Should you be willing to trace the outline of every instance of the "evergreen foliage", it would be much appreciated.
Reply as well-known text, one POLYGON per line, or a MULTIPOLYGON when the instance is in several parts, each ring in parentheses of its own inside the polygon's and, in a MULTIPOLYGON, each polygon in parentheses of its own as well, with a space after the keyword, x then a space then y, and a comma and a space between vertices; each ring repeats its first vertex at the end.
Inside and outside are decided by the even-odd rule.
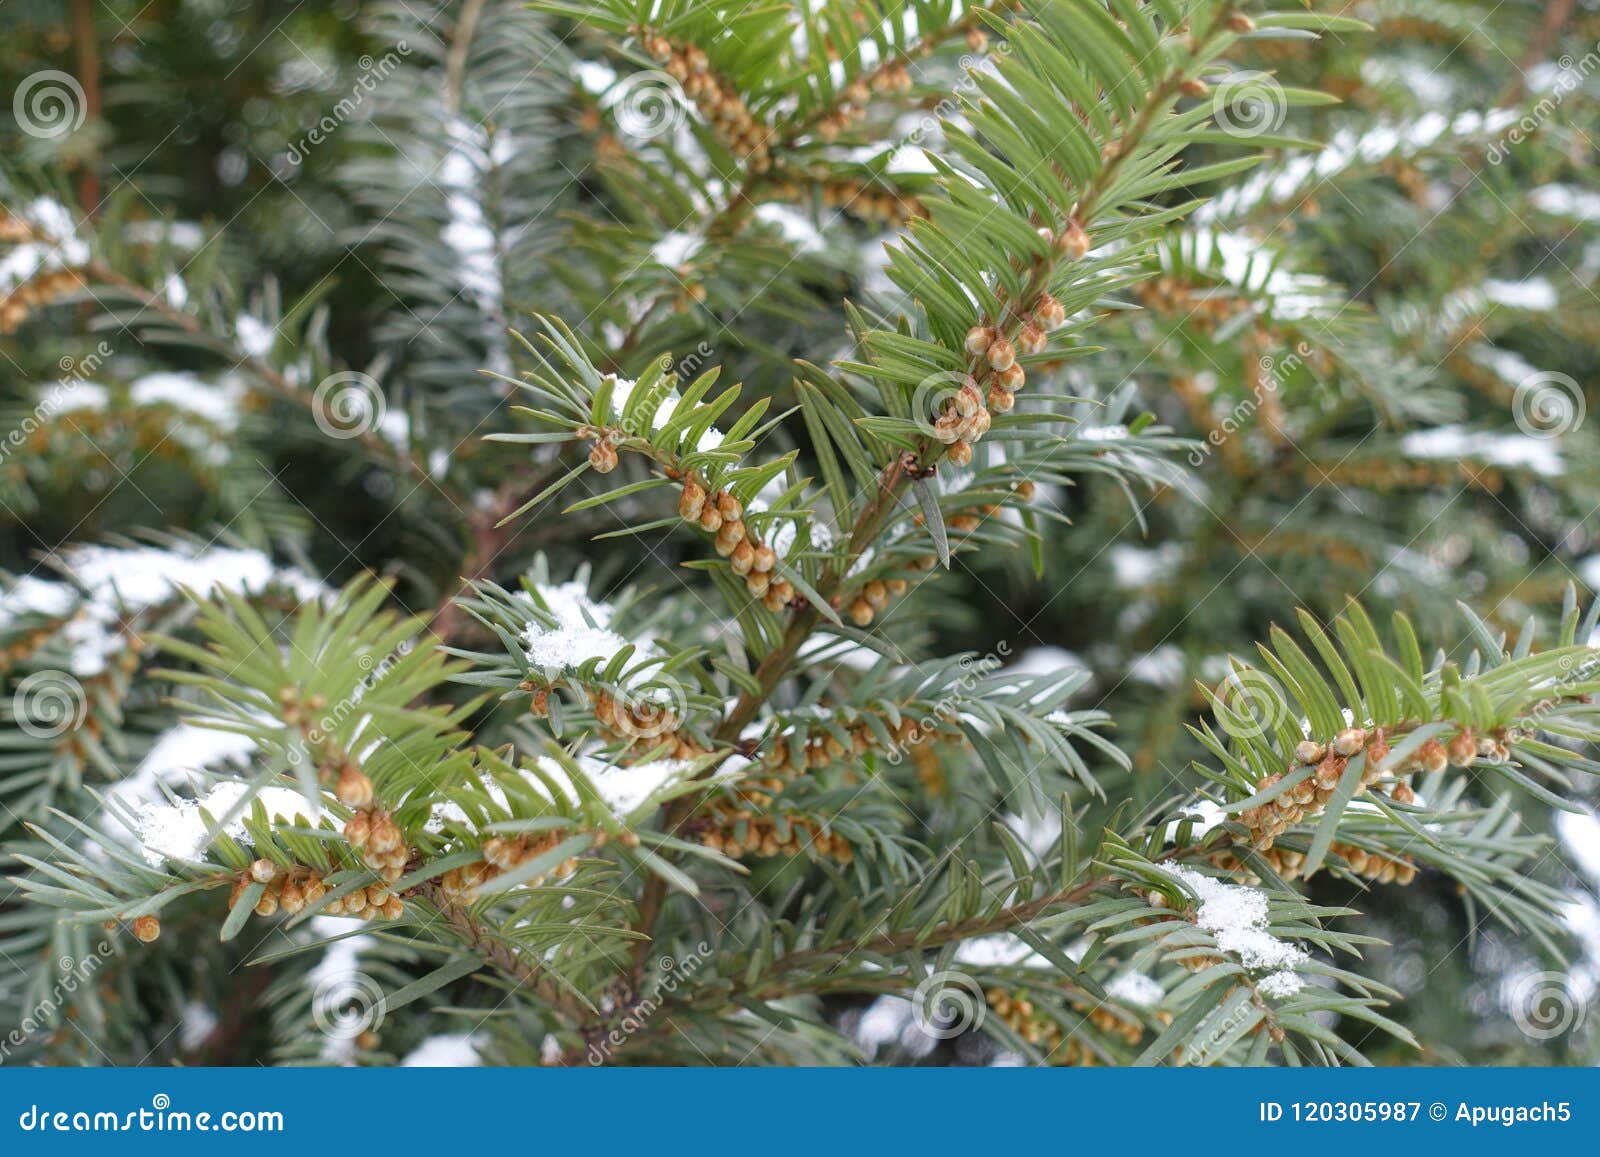
POLYGON ((490 1064, 1288 1064, 1593 1062, 1599 902, 1600 622, 1592 287, 1600 197, 1589 185, 1600 18, 1589 4, 1258 3, 1233 0, 381 1, 302 7, 120 2, 6 6, 14 121, 0 129, 0 679, 0 1018, 8 1063, 393 1064, 408 1056, 490 1064))

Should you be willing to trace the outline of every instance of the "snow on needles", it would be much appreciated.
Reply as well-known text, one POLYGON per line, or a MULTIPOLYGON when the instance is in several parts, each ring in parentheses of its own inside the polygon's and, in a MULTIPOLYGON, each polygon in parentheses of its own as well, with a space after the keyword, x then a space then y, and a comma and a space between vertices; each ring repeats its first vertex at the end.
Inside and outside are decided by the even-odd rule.
POLYGON ((153 547, 119 548, 87 545, 70 550, 62 556, 68 572, 95 597, 115 593, 128 605, 147 606, 169 599, 180 585, 204 594, 218 588, 234 591, 258 591, 277 581, 304 598, 315 597, 323 588, 297 570, 276 568, 265 553, 251 549, 209 548, 197 552, 153 547))
POLYGON ((25 615, 37 615, 50 618, 61 617, 71 611, 76 593, 66 584, 44 580, 31 576, 22 576, 0 596, 0 630, 7 629, 19 618, 25 615))
POLYGON ((142 612, 177 597, 177 587, 187 587, 203 595, 219 590, 252 594, 275 584, 285 587, 302 599, 315 598, 325 588, 298 570, 278 567, 261 550, 214 547, 202 549, 143 547, 120 548, 85 544, 60 553, 58 563, 77 585, 25 576, 0 595, 0 630, 22 616, 33 614, 55 619, 73 613, 61 633, 72 649, 71 671, 80 677, 102 673, 110 656, 120 652, 125 644, 119 625, 125 614, 142 612))
POLYGON ((232 758, 249 756, 254 750, 254 741, 249 737, 235 732, 180 723, 164 733, 150 749, 135 773, 164 778, 176 772, 198 770, 232 758))
MULTIPOLYGON (((592 756, 581 755, 574 757, 578 768, 604 803, 618 818, 625 818, 655 793, 678 779, 694 766, 691 761, 655 760, 622 767, 592 756)), ((537 758, 538 769, 549 776, 563 794, 573 799, 582 799, 564 764, 550 755, 537 758)), ((434 805, 426 827, 431 832, 441 832, 446 823, 468 823, 468 816, 454 802, 444 801, 434 805)), ((509 807, 506 795, 490 777, 482 780, 482 788, 498 806, 509 807)), ((524 771, 522 775, 529 787, 548 800, 551 796, 547 786, 537 775, 524 771)))
POLYGON ((143 804, 153 804, 162 802, 161 785, 189 776, 198 776, 202 770, 233 759, 247 758, 255 751, 255 742, 250 737, 234 732, 179 723, 161 735, 132 774, 112 785, 107 793, 108 798, 124 808, 134 809, 143 804))
POLYGON ((1049 962, 1024 941, 1011 933, 998 933, 964 940, 958 947, 954 957, 956 962, 976 968, 989 968, 1003 966, 1038 967, 1049 967, 1049 962))
MULTIPOLYGON (((144 805, 135 813, 142 853, 151 867, 160 867, 165 860, 198 860, 208 843, 208 823, 201 811, 202 807, 214 823, 230 813, 250 792, 249 785, 241 782, 224 782, 216 785, 199 799, 144 805)), ((318 818, 317 810, 296 790, 280 787, 265 787, 255 795, 269 816, 315 824, 318 818)), ((252 808, 244 807, 220 828, 223 833, 237 840, 249 842, 243 821, 252 808)))
POLYGON ((1304 986, 1305 982, 1299 974, 1291 970, 1280 970, 1261 978, 1255 986, 1262 995, 1278 999, 1288 998, 1298 993, 1304 986))
POLYGON ((478 1037, 471 1032, 437 1034, 426 1038, 401 1059, 399 1067, 460 1068, 481 1066, 482 1062, 477 1051, 478 1037))
MULTIPOLYGON (((626 816, 640 806, 650 796, 682 775, 693 766, 689 761, 657 760, 622 767, 593 757, 581 756, 577 759, 579 769, 618 817, 626 816)), ((562 789, 576 795, 577 791, 564 767, 552 757, 542 755, 538 761, 541 770, 552 777, 562 789)))
POLYGON ((1401 440, 1402 452, 1413 457, 1434 459, 1477 458, 1487 463, 1509 469, 1527 469, 1546 476, 1558 476, 1564 472, 1563 460, 1551 440, 1523 434, 1508 434, 1492 431, 1475 431, 1459 425, 1447 425, 1406 433, 1401 440))
POLYGON ((1199 843, 1215 829, 1228 821, 1229 815, 1222 806, 1210 800, 1198 799, 1185 805, 1181 810, 1180 818, 1167 825, 1164 838, 1169 841, 1175 839, 1179 827, 1185 818, 1193 821, 1190 837, 1191 843, 1199 843))
POLYGON ((1258 989, 1266 995, 1280 998, 1293 995, 1304 986, 1304 980, 1292 970, 1309 961, 1310 956, 1303 948, 1279 939, 1268 930, 1269 911, 1267 895, 1262 891, 1248 886, 1226 884, 1192 869, 1170 864, 1159 864, 1158 868, 1184 885, 1200 901, 1194 917, 1196 925, 1211 934, 1219 950, 1237 958, 1244 967, 1252 971, 1271 971, 1269 975, 1257 982, 1258 989))
MULTIPOLYGON (((630 640, 610 629, 615 608, 590 598, 582 582, 570 582, 540 587, 538 593, 554 622, 550 627, 534 621, 524 629, 522 637, 530 664, 546 670, 573 669, 592 659, 607 660, 633 641, 640 658, 650 653, 649 645, 630 640)), ((531 604, 534 600, 520 591, 518 597, 531 604)))
MULTIPOLYGON (((610 375, 612 382, 612 390, 610 398, 610 407, 615 420, 619 421, 638 383, 634 380, 610 375)), ((676 393, 668 393, 658 404, 654 414, 649 416, 648 425, 652 432, 658 430, 672 418, 681 399, 676 393)), ((696 447, 700 452, 716 449, 724 439, 724 434, 715 427, 709 427, 698 439, 696 447)))
POLYGON ((1142 1008, 1154 1006, 1160 1002, 1164 994, 1164 989, 1160 983, 1144 973, 1129 970, 1116 977, 1106 988, 1107 995, 1125 1005, 1142 1008))
POLYGON ((83 265, 90 260, 90 248, 77 234, 72 211, 60 202, 47 198, 37 198, 21 208, 19 215, 30 227, 34 239, 9 246, 0 259, 0 296, 5 296, 17 286, 46 271, 83 265))

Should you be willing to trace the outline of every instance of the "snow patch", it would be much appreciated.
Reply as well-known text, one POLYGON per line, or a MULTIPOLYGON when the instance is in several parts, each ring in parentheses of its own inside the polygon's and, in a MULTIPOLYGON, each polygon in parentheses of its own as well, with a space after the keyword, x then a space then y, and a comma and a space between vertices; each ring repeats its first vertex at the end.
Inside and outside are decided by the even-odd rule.
POLYGON ((1165 838, 1169 841, 1175 837, 1177 829, 1183 818, 1196 820, 1191 830, 1191 842, 1200 843, 1210 832, 1229 820, 1228 814, 1222 806, 1210 800, 1199 799, 1183 807, 1180 819, 1172 821, 1167 827, 1165 838))
POLYGON ((1558 295, 1553 285, 1545 278, 1532 278, 1517 282, 1492 279, 1485 280, 1482 287, 1484 294, 1490 301, 1507 307, 1539 312, 1553 310, 1558 303, 1558 295))
POLYGON ((1142 1008, 1157 1005, 1163 996, 1164 990, 1160 983, 1142 972, 1128 971, 1115 978, 1107 987, 1107 994, 1121 1004, 1142 1008))
POLYGON ((140 377, 129 387, 129 401, 139 407, 167 406, 178 413, 171 431, 172 437, 202 460, 216 466, 225 462, 232 451, 231 440, 217 437, 217 430, 227 434, 237 427, 241 404, 246 394, 244 381, 231 375, 216 383, 209 383, 192 373, 161 372, 140 377), (196 418, 211 428, 196 428, 183 420, 196 418))
POLYGON ((219 1022, 216 1013, 207 1006, 196 1001, 185 1003, 181 1013, 179 1028, 179 1043, 182 1050, 188 1053, 202 1045, 215 1029, 219 1022))
MULTIPOLYGON (((555 624, 549 626, 536 622, 530 622, 521 635, 530 664, 546 670, 574 669, 593 659, 609 659, 631 643, 637 647, 636 656, 642 658, 654 652, 648 644, 629 640, 611 629, 615 608, 591 598, 582 582, 569 582, 538 587, 538 595, 555 624)), ((520 591, 518 597, 532 604, 533 600, 520 591)))
POLYGON ((826 663, 835 667, 840 666, 863 672, 876 668, 883 660, 883 656, 871 647, 845 638, 818 633, 808 638, 797 652, 797 659, 811 663, 826 663))
POLYGON ((61 632, 72 652, 69 664, 72 674, 89 677, 103 672, 109 658, 125 649, 125 640, 118 626, 127 614, 136 614, 175 598, 180 585, 204 596, 220 589, 241 594, 257 593, 273 585, 285 586, 303 600, 313 598, 325 591, 322 585, 296 569, 276 567, 268 556, 257 550, 212 547, 203 549, 141 547, 125 548, 85 545, 69 548, 55 559, 76 585, 24 576, 0 596, 0 630, 27 613, 55 617, 72 616, 61 632))
POLYGON ((1077 428, 1076 437, 1083 440, 1100 442, 1123 441, 1129 437, 1129 431, 1126 425, 1118 424, 1096 426, 1086 425, 1077 428))
POLYGON ((795 246, 799 252, 806 253, 816 252, 826 247, 826 242, 822 234, 808 217, 791 207, 773 202, 767 202, 756 207, 755 213, 757 220, 776 228, 786 240, 795 246))
POLYGON ((252 358, 263 359, 269 354, 275 341, 275 332, 258 318, 248 314, 240 314, 235 320, 235 336, 240 349, 252 358))
POLYGON ((651 251, 651 258, 658 263, 667 267, 676 267, 690 259, 702 246, 703 238, 696 234, 680 231, 668 231, 656 242, 651 251))
POLYGON ((955 961, 976 968, 988 968, 1006 966, 1037 967, 1049 967, 1048 960, 1015 935, 1006 932, 965 940, 958 947, 954 957, 955 961))
POLYGON ((1333 306, 1337 300, 1330 282, 1319 276, 1292 272, 1279 266, 1280 257, 1264 247, 1260 240, 1240 233, 1216 231, 1203 228, 1194 232, 1195 249, 1206 261, 1213 252, 1221 265, 1216 271, 1222 280, 1244 292, 1269 298, 1271 314, 1282 319, 1299 319, 1312 315, 1319 309, 1333 306))
POLYGON ((1175 573, 1183 552, 1181 544, 1168 543, 1156 548, 1144 548, 1120 543, 1112 546, 1108 553, 1113 573, 1113 582, 1119 590, 1137 589, 1168 580, 1175 573))
POLYGON ((1536 209, 1554 216, 1561 216, 1587 222, 1600 221, 1600 192, 1575 186, 1551 184, 1534 189, 1529 195, 1530 202, 1536 209))
MULTIPOLYGON (((142 853, 151 867, 160 867, 165 860, 198 861, 209 841, 207 834, 208 822, 201 813, 202 807, 216 822, 250 794, 250 785, 239 782, 224 782, 216 785, 201 798, 166 804, 147 804, 140 808, 136 817, 142 853)), ((269 817, 280 817, 287 821, 316 824, 321 808, 311 805, 298 791, 281 787, 264 787, 255 794, 269 817)), ((220 829, 222 833, 242 842, 250 842, 243 821, 253 808, 253 804, 244 808, 220 829)))
POLYGON ((66 584, 39 579, 31 575, 21 577, 0 595, 0 630, 10 629, 23 616, 40 616, 48 618, 58 618, 70 612, 76 600, 74 591, 66 584))
POLYGON ((267 555, 258 550, 211 547, 198 551, 149 547, 119 548, 89 545, 72 548, 60 556, 65 569, 96 601, 118 598, 130 609, 149 607, 172 597, 181 585, 204 595, 219 590, 241 593, 256 593, 274 584, 286 585, 302 598, 313 598, 324 592, 322 585, 297 570, 276 567, 267 555))
POLYGON ((1262 995, 1277 999, 1288 998, 1300 992, 1305 986, 1305 979, 1292 970, 1280 970, 1261 978, 1255 986, 1262 995))
POLYGON ((1474 458, 1499 467, 1531 470, 1541 475, 1554 476, 1564 473, 1564 464, 1552 440, 1523 434, 1513 434, 1490 431, 1475 431, 1459 425, 1448 425, 1408 433, 1401 438, 1402 452, 1412 457, 1434 459, 1474 458))
POLYGON ((502 159, 496 146, 504 147, 505 138, 498 138, 491 147, 489 135, 478 124, 457 116, 448 125, 449 147, 437 169, 438 186, 445 191, 450 218, 439 234, 456 256, 458 277, 466 295, 490 316, 499 316, 502 305, 502 288, 499 270, 500 239, 487 216, 481 198, 486 171, 502 159))
POLYGON ((135 774, 163 777, 176 772, 199 770, 233 758, 248 756, 254 751, 254 741, 249 737, 233 732, 180 723, 163 734, 141 762, 135 774))
MULTIPOLYGON (((619 816, 625 816, 640 806, 649 796, 679 778, 693 766, 689 761, 657 760, 623 767, 595 758, 583 756, 577 759, 579 769, 594 787, 606 804, 619 816)), ((578 794, 576 786, 564 766, 552 757, 543 756, 538 759, 539 768, 552 778, 563 791, 575 798, 578 794)), ((534 778, 533 785, 545 795, 543 784, 534 778)))
POLYGON ((1007 674, 1020 676, 1051 675, 1059 673, 1064 669, 1089 670, 1089 665, 1083 658, 1075 653, 1060 647, 1047 645, 1027 649, 1020 654, 1014 663, 1005 668, 1007 674))
MULTIPOLYGON (((610 400, 610 406, 613 421, 619 421, 637 384, 635 380, 609 375, 613 384, 610 400)), ((652 432, 659 429, 671 419, 681 398, 675 393, 669 393, 658 405, 648 424, 652 432)), ((702 452, 718 448, 724 439, 723 432, 711 426, 700 437, 695 448, 702 452)))
POLYGON ((1556 827, 1573 862, 1600 888, 1600 819, 1592 813, 1578 814, 1561 811, 1556 814, 1556 827))
POLYGON ((1187 662, 1181 649, 1174 644, 1166 644, 1132 658, 1127 667, 1126 672, 1128 678, 1156 686, 1175 687, 1180 683, 1187 668, 1187 662))
POLYGON ((606 93, 617 80, 617 74, 615 70, 601 63, 592 61, 578 61, 573 68, 574 77, 585 91, 597 96, 606 93))
MULTIPOLYGON (((329 1001, 342 996, 366 995, 371 982, 361 970, 361 958, 365 952, 377 945, 377 939, 367 932, 329 942, 320 961, 306 973, 305 984, 313 990, 313 1000, 329 1001)), ((320 1053, 322 1061, 331 1064, 341 1064, 349 1061, 355 1047, 357 1033, 330 1032, 325 1034, 320 1053)), ((326 937, 341 936, 357 921, 319 915, 310 922, 313 935, 326 937)), ((338 1012, 327 1007, 324 1012, 338 1012)))
MULTIPOLYGON (((574 758, 579 770, 594 788, 604 804, 619 818, 625 817, 642 805, 651 795, 679 779, 694 766, 690 761, 656 760, 622 767, 592 756, 581 755, 574 758)), ((536 762, 539 769, 553 780, 561 792, 572 799, 581 798, 573 779, 561 762, 550 756, 539 756, 536 762)), ((434 805, 425 829, 435 833, 442 831, 446 823, 470 824, 464 810, 451 801, 443 801, 434 805)), ((494 803, 501 807, 508 807, 507 796, 492 779, 485 777, 480 784, 494 803)), ((550 802, 556 802, 544 782, 532 772, 523 771, 523 778, 530 788, 550 802)), ((725 765, 718 774, 704 782, 714 783, 733 774, 725 765)))
POLYGON ((1272 983, 1274 991, 1268 995, 1290 995, 1304 982, 1291 970, 1309 961, 1309 953, 1299 946, 1279 939, 1268 930, 1269 908, 1267 894, 1257 888, 1223 883, 1190 868, 1161 863, 1158 868, 1184 885, 1200 901, 1195 913, 1195 925, 1211 934, 1219 950, 1237 958, 1244 967, 1253 971, 1271 970, 1274 974, 1261 983, 1272 983))
POLYGON ((477 1035, 472 1033, 449 1033, 433 1035, 425 1039, 398 1062, 401 1067, 463 1068, 481 1066, 482 1062, 477 1051, 477 1035))
POLYGON ((72 212, 64 204, 49 198, 38 198, 23 206, 16 215, 23 219, 37 239, 10 246, 0 257, 0 297, 7 295, 17 286, 44 272, 84 265, 90 260, 89 247, 78 237, 72 212))
POLYGON ((197 223, 186 221, 143 220, 128 222, 123 228, 123 238, 129 245, 148 245, 152 246, 164 244, 176 249, 192 252, 201 248, 205 241, 204 229, 197 223))

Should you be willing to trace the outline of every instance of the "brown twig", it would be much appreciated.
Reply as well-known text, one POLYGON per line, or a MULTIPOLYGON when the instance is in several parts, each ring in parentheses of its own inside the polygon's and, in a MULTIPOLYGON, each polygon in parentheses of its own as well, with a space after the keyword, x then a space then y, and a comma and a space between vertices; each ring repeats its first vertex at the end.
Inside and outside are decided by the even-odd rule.
MULTIPOLYGON (((77 77, 84 94, 86 118, 91 122, 99 118, 102 108, 100 74, 100 55, 93 17, 93 0, 72 0, 72 35, 76 58, 77 77)), ((85 217, 94 217, 101 200, 101 184, 96 164, 88 162, 80 162, 78 189, 79 201, 85 217)))
POLYGON ((458 936, 498 971, 521 986, 525 986, 541 999, 560 1011, 575 1024, 587 1016, 587 1010, 577 1006, 569 992, 560 986, 538 967, 525 961, 517 950, 494 934, 490 928, 474 918, 468 909, 446 896, 434 879, 417 885, 415 892, 435 907, 458 936))
POLYGON ((452 34, 446 60, 446 94, 447 106, 452 115, 459 112, 462 99, 462 88, 466 64, 479 20, 485 5, 485 0, 466 0, 452 34))

